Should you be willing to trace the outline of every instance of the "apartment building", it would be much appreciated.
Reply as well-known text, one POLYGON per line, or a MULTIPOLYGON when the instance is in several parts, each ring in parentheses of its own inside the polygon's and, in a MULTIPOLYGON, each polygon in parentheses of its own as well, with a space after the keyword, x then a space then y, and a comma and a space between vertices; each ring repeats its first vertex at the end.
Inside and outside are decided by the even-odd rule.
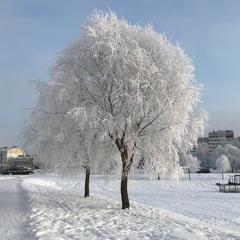
POLYGON ((213 150, 219 146, 225 146, 223 145, 228 144, 234 141, 234 132, 231 130, 218 130, 220 131, 215 131, 209 132, 208 142, 209 146, 209 153, 210 155, 213 151, 213 150))

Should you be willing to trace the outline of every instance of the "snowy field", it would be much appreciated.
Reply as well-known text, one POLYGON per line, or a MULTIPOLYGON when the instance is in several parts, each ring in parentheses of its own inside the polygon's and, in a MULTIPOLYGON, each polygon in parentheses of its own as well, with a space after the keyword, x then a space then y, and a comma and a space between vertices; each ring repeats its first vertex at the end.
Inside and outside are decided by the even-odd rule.
MULTIPOLYGON (((216 182, 226 182, 228 176, 222 181, 221 174, 192 174, 189 182, 188 175, 184 176, 178 184, 169 180, 150 180, 143 175, 135 175, 130 178, 129 183, 130 210, 121 210, 121 206, 119 189, 120 183, 118 177, 105 177, 97 175, 91 175, 90 198, 83 198, 84 186, 84 177, 80 176, 72 179, 61 178, 53 175, 35 174, 31 176, 22 177, 16 176, 21 189, 27 195, 29 210, 26 227, 27 239, 47 239, 92 239, 127 239, 131 240, 140 239, 207 239, 240 239, 240 193, 219 193, 216 182)), ((8 176, 0 176, 0 180, 7 182, 8 176)))

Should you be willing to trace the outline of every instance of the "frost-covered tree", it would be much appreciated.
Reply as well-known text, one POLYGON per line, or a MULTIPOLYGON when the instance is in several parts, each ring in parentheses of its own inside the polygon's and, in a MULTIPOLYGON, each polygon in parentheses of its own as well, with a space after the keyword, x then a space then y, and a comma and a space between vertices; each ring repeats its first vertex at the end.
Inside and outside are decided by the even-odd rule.
POLYGON ((232 172, 237 171, 240 169, 240 149, 230 144, 228 144, 224 146, 224 148, 227 154, 225 155, 228 157, 232 172))
POLYGON ((92 161, 92 155, 96 154, 95 141, 97 137, 97 133, 88 132, 88 134, 68 115, 68 109, 73 107, 74 101, 70 101, 66 99, 61 99, 60 101, 58 88, 50 82, 46 83, 38 81, 33 81, 39 93, 38 100, 35 107, 29 111, 28 121, 25 121, 24 131, 22 133, 25 145, 34 145, 36 153, 38 157, 38 161, 46 170, 68 175, 76 174, 85 170, 86 175, 85 182, 85 191, 84 196, 89 197, 89 186, 90 168, 94 169, 95 167, 92 161))
POLYGON ((188 153, 184 153, 186 154, 182 154, 180 158, 180 165, 183 167, 188 168, 191 172, 195 172, 199 169, 200 165, 200 161, 195 157, 192 154, 188 153))
POLYGON ((218 168, 216 166, 216 161, 218 158, 219 157, 222 155, 226 155, 226 152, 222 146, 219 146, 213 150, 209 158, 209 167, 214 169, 218 168))
POLYGON ((208 143, 198 143, 197 147, 194 153, 192 154, 199 159, 201 167, 208 168, 210 168, 209 161, 209 148, 208 143))
POLYGON ((211 160, 211 166, 212 164, 213 168, 216 168, 216 160, 222 155, 228 156, 227 157, 228 159, 230 164, 231 170, 232 172, 237 171, 240 167, 240 149, 230 144, 227 144, 222 147, 223 146, 220 146, 213 151, 210 158, 211 160))
POLYGON ((194 68, 189 58, 179 46, 171 44, 164 35, 156 33, 151 26, 142 27, 130 24, 123 19, 119 20, 114 13, 94 12, 82 27, 81 36, 67 46, 57 57, 56 62, 51 68, 49 74, 53 91, 57 92, 59 102, 64 102, 64 108, 73 121, 85 134, 98 135, 95 141, 104 146, 98 155, 93 156, 93 162, 97 163, 100 157, 102 162, 101 166, 105 172, 119 170, 121 175, 121 189, 122 209, 130 208, 128 193, 128 176, 133 167, 137 165, 140 158, 144 158, 144 171, 151 173, 169 174, 177 180, 182 172, 180 167, 178 153, 188 151, 197 141, 199 135, 203 134, 207 115, 204 110, 197 110, 197 105, 200 100, 202 86, 197 84, 194 78, 194 68))
POLYGON ((227 156, 223 155, 221 155, 221 156, 217 158, 216 162, 216 166, 218 170, 222 173, 222 179, 224 179, 224 172, 226 172, 231 169, 231 167, 227 156))

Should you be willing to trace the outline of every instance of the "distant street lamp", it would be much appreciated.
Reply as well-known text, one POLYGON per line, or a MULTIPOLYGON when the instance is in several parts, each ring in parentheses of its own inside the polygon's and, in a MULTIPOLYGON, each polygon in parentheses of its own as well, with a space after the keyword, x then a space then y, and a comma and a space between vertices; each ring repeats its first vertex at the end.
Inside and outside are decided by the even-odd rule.
POLYGON ((4 147, 0 147, 0 151, 1 149, 0 153, 0 157, 1 169, 2 171, 3 159, 3 150, 5 150, 9 147, 5 146, 4 147))

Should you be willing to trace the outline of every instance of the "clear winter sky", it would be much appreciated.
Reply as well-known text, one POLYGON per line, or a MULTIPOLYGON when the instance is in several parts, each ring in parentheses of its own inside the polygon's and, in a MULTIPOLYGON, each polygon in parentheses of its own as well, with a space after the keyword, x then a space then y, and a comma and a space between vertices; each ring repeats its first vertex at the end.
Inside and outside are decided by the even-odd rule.
POLYGON ((32 79, 48 80, 47 72, 48 68, 54 61, 56 53, 60 51, 72 40, 80 34, 80 25, 95 9, 107 11, 109 8, 116 13, 119 18, 124 18, 133 24, 145 25, 152 22, 154 30, 160 33, 164 32, 173 43, 177 41, 193 61, 195 68, 195 73, 197 81, 204 84, 205 89, 202 97, 203 105, 210 115, 209 127, 206 132, 206 137, 209 131, 229 129, 234 130, 236 136, 240 136, 240 0, 124 0, 0 0, 0 112, 0 147, 7 145, 9 147, 20 144, 17 138, 21 131, 25 114, 24 109, 33 105, 37 97, 36 91, 27 83, 32 79))

